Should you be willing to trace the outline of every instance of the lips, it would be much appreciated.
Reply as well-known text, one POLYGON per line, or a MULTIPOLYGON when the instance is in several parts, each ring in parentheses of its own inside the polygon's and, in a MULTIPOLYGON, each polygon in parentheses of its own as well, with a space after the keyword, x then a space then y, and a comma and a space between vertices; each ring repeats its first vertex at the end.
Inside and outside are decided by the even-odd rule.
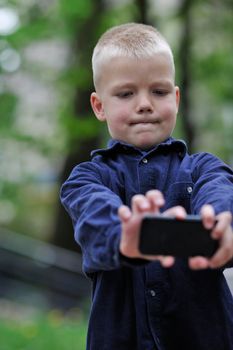
POLYGON ((134 121, 129 124, 132 125, 146 125, 157 124, 161 122, 158 120, 136 120, 138 121, 134 121))

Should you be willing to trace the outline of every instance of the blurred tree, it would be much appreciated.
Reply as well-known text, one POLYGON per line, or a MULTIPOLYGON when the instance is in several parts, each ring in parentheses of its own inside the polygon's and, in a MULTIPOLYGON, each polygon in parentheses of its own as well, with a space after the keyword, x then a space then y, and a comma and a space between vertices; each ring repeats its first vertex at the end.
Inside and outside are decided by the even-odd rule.
POLYGON ((149 24, 150 22, 149 17, 148 19, 149 9, 149 5, 148 0, 135 0, 135 4, 137 9, 138 9, 137 13, 135 17, 135 22, 143 23, 145 24, 149 24))
POLYGON ((233 7, 232 1, 226 0, 220 2, 207 0, 206 2, 197 1, 193 7, 193 17, 192 74, 193 80, 192 87, 192 103, 195 108, 195 112, 192 116, 195 122, 197 132, 194 144, 196 150, 204 150, 214 153, 233 166, 233 144, 232 140, 233 132, 233 120, 232 116, 233 108, 233 91, 232 86, 233 64, 232 56, 233 54, 232 35, 233 31, 233 23, 232 19, 233 7))
POLYGON ((192 8, 194 1, 192 0, 183 0, 182 4, 181 4, 179 16, 181 17, 182 25, 182 31, 179 50, 178 51, 179 62, 180 68, 180 91, 181 95, 180 108, 180 113, 182 116, 182 121, 184 136, 190 151, 192 153, 194 149, 195 131, 195 124, 191 117, 191 98, 192 70, 191 66, 192 58, 191 60, 192 30, 193 27, 192 22, 192 8))
POLYGON ((233 148, 232 138, 233 132, 232 106, 233 94, 229 78, 233 72, 232 49, 232 34, 233 30, 232 13, 232 2, 225 0, 220 3, 216 1, 201 1, 183 0, 177 14, 181 24, 180 38, 176 55, 178 71, 179 83, 181 90, 181 97, 180 114, 182 115, 181 122, 181 128, 191 151, 205 151, 214 153, 230 164, 233 165, 233 158, 232 156, 233 148))
MULTIPOLYGON (((74 23, 73 54, 76 58, 75 63, 76 67, 72 67, 72 73, 77 72, 74 83, 76 84, 73 104, 74 108, 74 123, 77 123, 77 126, 82 124, 83 121, 88 128, 88 121, 91 126, 93 118, 90 105, 90 95, 92 91, 92 81, 90 59, 92 54, 92 50, 96 40, 96 28, 102 27, 102 15, 105 10, 105 5, 103 0, 95 0, 89 3, 89 11, 81 18, 81 12, 78 11, 79 2, 72 8, 73 12, 70 10, 70 15, 68 19, 71 17, 74 23)), ((70 173, 74 166, 89 159, 91 150, 97 148, 100 144, 100 134, 95 131, 94 133, 83 137, 79 131, 70 141, 69 152, 65 159, 63 168, 58 182, 63 183, 70 173)), ((52 240, 54 244, 64 247, 68 249, 79 250, 77 243, 74 241, 72 224, 70 218, 62 206, 59 201, 52 240)))

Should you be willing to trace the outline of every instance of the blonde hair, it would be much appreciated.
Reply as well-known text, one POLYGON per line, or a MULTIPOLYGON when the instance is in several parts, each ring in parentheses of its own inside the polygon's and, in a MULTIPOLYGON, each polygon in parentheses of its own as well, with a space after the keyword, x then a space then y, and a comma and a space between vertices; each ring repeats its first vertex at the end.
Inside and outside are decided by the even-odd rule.
POLYGON ((108 61, 115 57, 127 57, 141 59, 149 58, 158 53, 166 53, 170 58, 175 73, 174 60, 171 48, 165 39, 158 30, 153 27, 152 26, 138 23, 128 23, 113 27, 106 31, 99 39, 94 49, 92 57, 93 80, 96 87, 101 70, 101 66, 108 61))

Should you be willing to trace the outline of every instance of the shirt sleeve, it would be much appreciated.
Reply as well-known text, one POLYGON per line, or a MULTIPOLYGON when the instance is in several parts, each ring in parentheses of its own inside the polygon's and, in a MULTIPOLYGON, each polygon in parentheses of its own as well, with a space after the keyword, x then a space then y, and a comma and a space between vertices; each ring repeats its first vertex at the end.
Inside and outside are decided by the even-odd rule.
POLYGON ((230 211, 233 215, 233 173, 232 169, 219 159, 207 153, 201 153, 194 158, 192 175, 193 174, 194 185, 191 202, 192 210, 193 214, 199 214, 201 207, 205 204, 209 204, 213 206, 216 214, 220 213, 224 211, 230 211))
POLYGON ((75 167, 70 176, 61 188, 61 201, 71 217, 73 223, 75 234, 75 238, 81 247, 83 255, 83 266, 84 272, 89 273, 101 270, 109 270, 119 268, 120 264, 119 246, 121 229, 121 224, 118 215, 118 209, 122 202, 119 196, 104 184, 104 180, 108 175, 104 172, 104 168, 100 170, 99 165, 91 162, 86 162, 75 167))
MULTIPOLYGON (((199 155, 198 155, 194 162, 193 171, 194 182, 195 184, 193 191, 192 198, 192 212, 195 214, 199 214, 202 206, 205 204, 209 204, 213 206, 216 214, 226 211, 230 211, 233 216, 233 170, 229 167, 223 162, 219 159, 209 154, 204 153, 199 155)), ((222 268, 233 267, 233 258, 222 268)), ((231 224, 233 228, 233 220, 231 224)))

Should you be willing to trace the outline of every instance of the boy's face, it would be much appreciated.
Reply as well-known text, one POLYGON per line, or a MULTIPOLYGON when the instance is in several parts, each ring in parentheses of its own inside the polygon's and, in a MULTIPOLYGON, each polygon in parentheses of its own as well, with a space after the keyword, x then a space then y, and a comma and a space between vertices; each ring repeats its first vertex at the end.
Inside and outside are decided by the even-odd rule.
POLYGON ((170 58, 167 54, 158 53, 151 58, 141 59, 121 57, 114 58, 109 62, 102 66, 97 88, 97 92, 92 93, 91 98, 92 107, 98 119, 107 122, 109 132, 112 138, 126 142, 142 149, 146 149, 162 142, 170 136, 175 126, 179 102, 179 89, 174 84, 174 73, 170 58))

